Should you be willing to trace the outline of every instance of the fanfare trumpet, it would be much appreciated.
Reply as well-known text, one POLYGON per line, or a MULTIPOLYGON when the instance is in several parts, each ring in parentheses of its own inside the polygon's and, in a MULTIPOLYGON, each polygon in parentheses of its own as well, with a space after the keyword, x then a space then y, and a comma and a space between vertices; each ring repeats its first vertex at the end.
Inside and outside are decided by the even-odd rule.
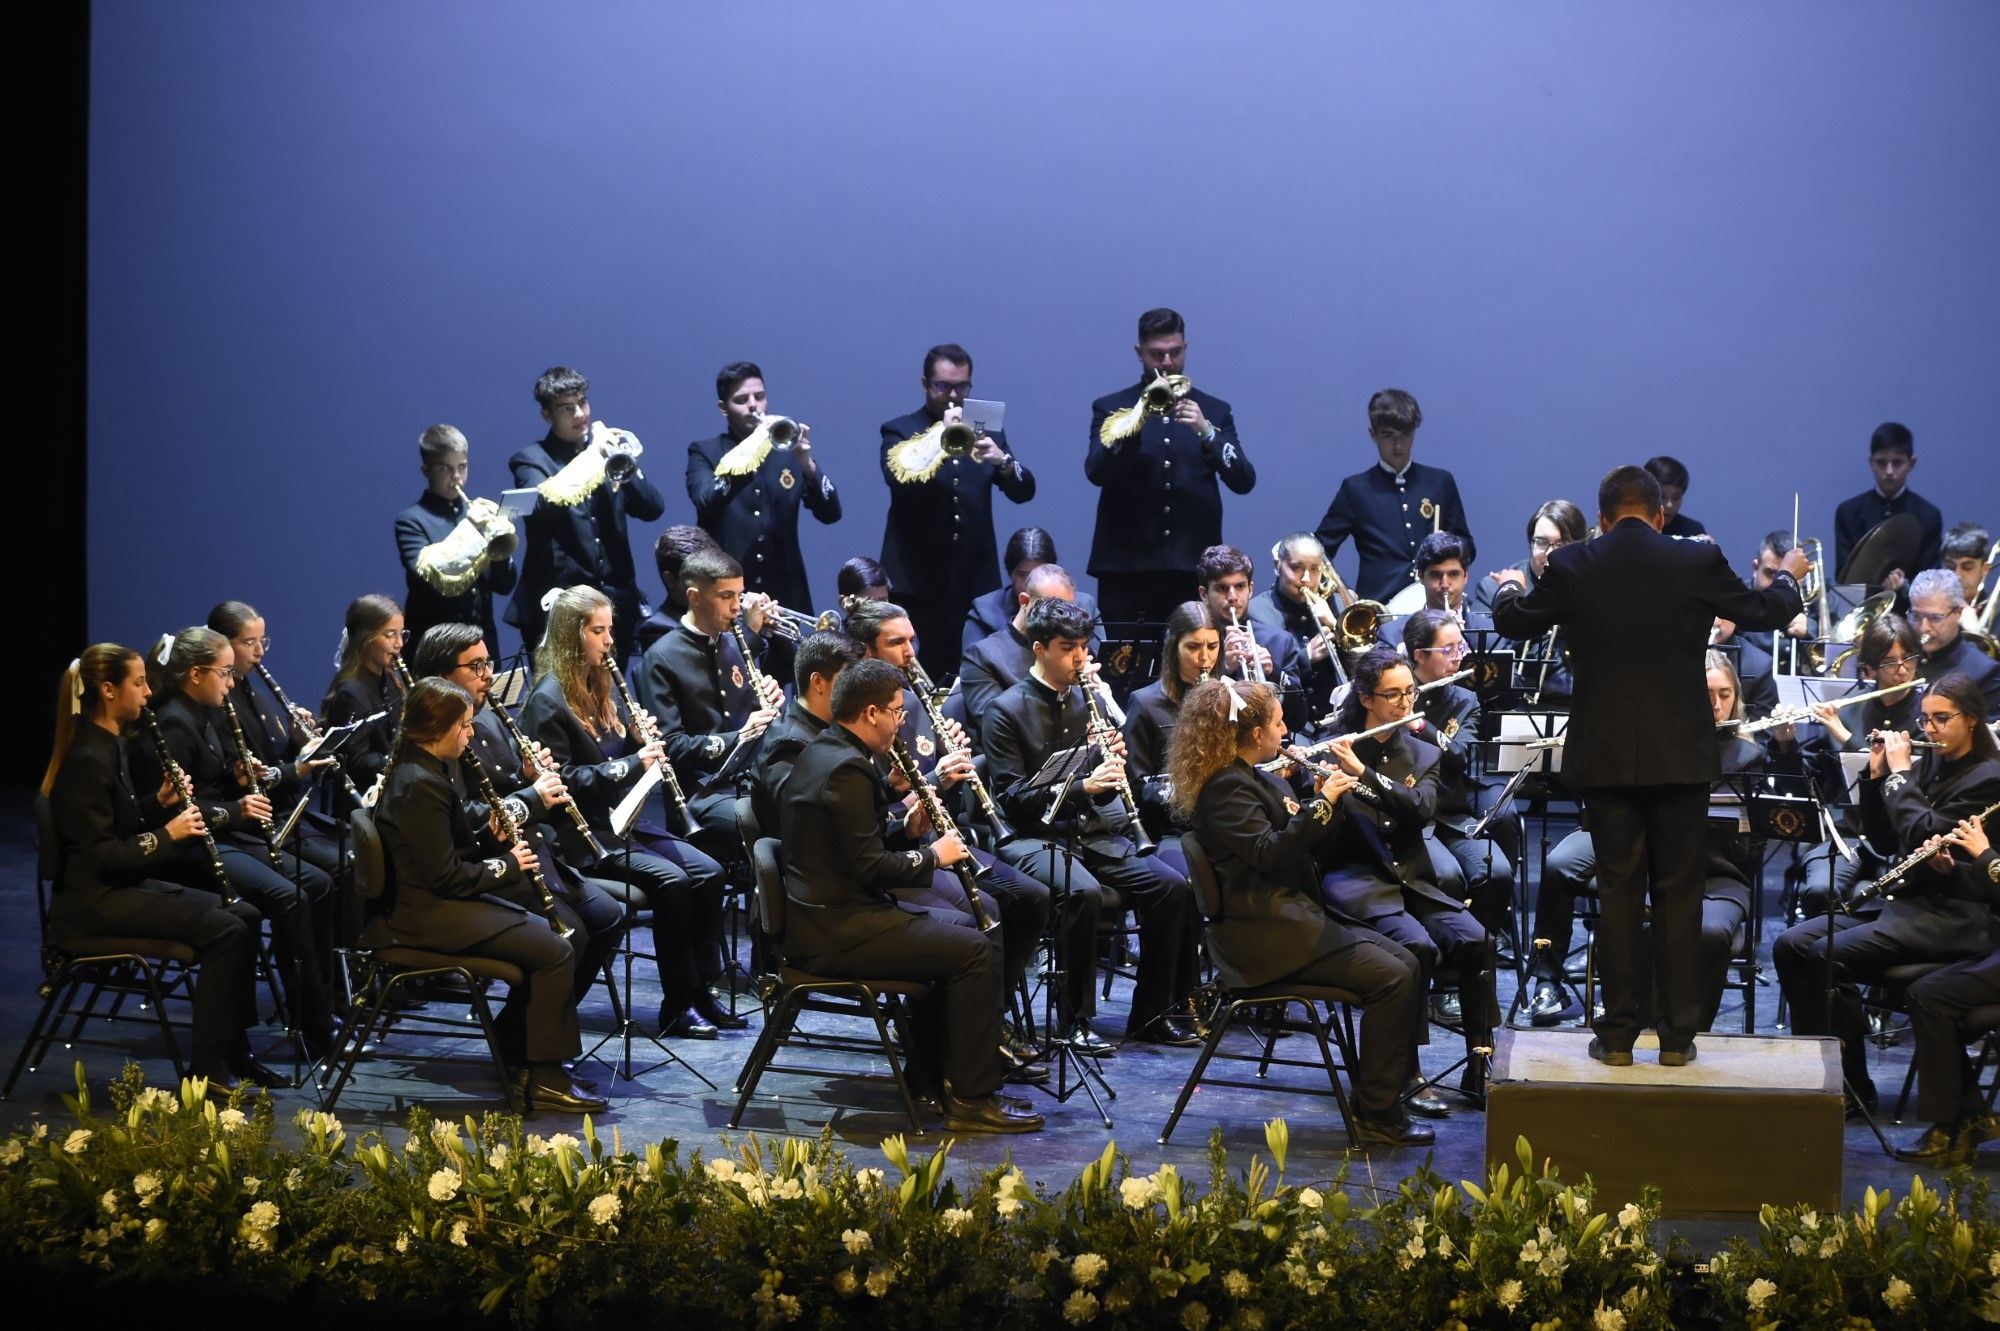
POLYGON ((491 561, 507 561, 519 547, 519 534, 511 520, 490 500, 471 500, 460 485, 456 493, 467 506, 466 514, 444 538, 421 549, 415 564, 416 573, 443 596, 458 596, 470 589, 491 561))
POLYGON ((804 427, 793 419, 780 416, 760 415, 756 426, 749 435, 729 449, 717 462, 715 471, 719 478, 753 474, 774 450, 782 451, 794 448, 802 436, 804 427))
POLYGON ((600 483, 608 479, 615 489, 636 475, 643 446, 634 434, 593 421, 582 448, 556 474, 545 479, 535 488, 541 498, 559 506, 575 507, 594 493, 600 483))
POLYGON ((947 460, 971 457, 976 450, 980 435, 973 424, 961 418, 937 421, 924 430, 892 446, 886 455, 885 464, 895 480, 908 484, 922 483, 933 478, 947 460))
POLYGON ((1106 447, 1114 447, 1122 440, 1139 432, 1148 414, 1165 415, 1172 412, 1177 403, 1192 392, 1192 383, 1185 375, 1169 375, 1162 371, 1142 390, 1138 401, 1131 406, 1109 413, 1099 427, 1099 442, 1106 447))

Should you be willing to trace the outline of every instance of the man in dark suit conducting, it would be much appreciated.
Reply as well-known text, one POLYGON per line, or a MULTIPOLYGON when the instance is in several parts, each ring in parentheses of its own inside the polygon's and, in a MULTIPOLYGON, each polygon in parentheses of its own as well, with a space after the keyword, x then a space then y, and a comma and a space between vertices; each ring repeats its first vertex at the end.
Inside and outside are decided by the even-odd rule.
POLYGON ((1666 537, 1660 484, 1641 467, 1623 465, 1607 474, 1599 486, 1600 537, 1555 551, 1532 592, 1518 569, 1495 572, 1494 624, 1504 635, 1529 640, 1560 624, 1566 630, 1576 682, 1563 773, 1581 791, 1597 856, 1602 915, 1599 937, 1606 1004, 1589 1052, 1607 1065, 1629 1065, 1640 1026, 1642 912, 1650 891, 1653 911, 1653 969, 1661 996, 1660 1063, 1679 1067, 1692 1060, 1702 1012, 1698 960, 1708 790, 1721 773, 1703 663, 1709 630, 1718 616, 1755 632, 1780 629, 1802 610, 1798 584, 1809 564, 1796 548, 1786 553, 1768 588, 1753 591, 1734 576, 1718 546, 1666 537))

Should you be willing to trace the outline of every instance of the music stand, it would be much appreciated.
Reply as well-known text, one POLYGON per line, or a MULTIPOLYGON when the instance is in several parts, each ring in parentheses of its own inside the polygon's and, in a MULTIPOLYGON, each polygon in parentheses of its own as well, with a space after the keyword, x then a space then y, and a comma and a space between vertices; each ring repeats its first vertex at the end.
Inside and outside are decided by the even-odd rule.
POLYGON ((1124 621, 1100 624, 1104 639, 1093 649, 1093 655, 1099 665, 1099 678, 1109 687, 1122 708, 1132 693, 1158 677, 1166 625, 1147 621, 1124 621))
MULTIPOLYGON (((1049 791, 1050 799, 1041 821, 1058 834, 1063 863, 1060 889, 1051 883, 1050 933, 1047 939, 1047 964, 1042 977, 1044 992, 1044 1025, 1041 1061, 1054 1061, 1054 1082, 1036 1088, 1063 1104, 1081 1088, 1087 1095, 1106 1129, 1114 1125, 1097 1092, 1102 1088, 1105 1099, 1117 1099, 1095 1060, 1087 1060, 1069 1044, 1063 1033, 1087 1028, 1069 998, 1063 981, 1067 973, 1065 964, 1058 961, 1058 924, 1071 891, 1075 861, 1080 851, 1080 829, 1077 818, 1057 819, 1056 815, 1075 788, 1096 765, 1098 747, 1093 741, 1053 752, 1019 790, 1031 799, 1049 791)), ((1090 963, 1094 957, 1095 940, 1082 962, 1090 963)), ((1067 965, 1078 965, 1079 957, 1067 957, 1067 965)))

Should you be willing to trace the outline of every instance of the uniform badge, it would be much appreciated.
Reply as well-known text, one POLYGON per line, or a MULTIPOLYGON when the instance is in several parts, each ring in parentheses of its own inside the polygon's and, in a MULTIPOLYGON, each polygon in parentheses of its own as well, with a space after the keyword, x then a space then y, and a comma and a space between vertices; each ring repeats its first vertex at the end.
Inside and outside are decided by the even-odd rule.
POLYGON ((1234 443, 1225 442, 1222 449, 1221 458, 1222 464, 1226 467, 1234 464, 1237 454, 1237 450, 1234 443))
POLYGON ((1892 791, 1899 789, 1906 781, 1906 777, 1901 773, 1890 773, 1885 782, 1885 790, 1892 791))
POLYGON ((913 867, 921 867, 923 863, 923 856, 922 852, 914 851, 905 852, 907 858, 907 862, 913 867))
POLYGON ((1425 498, 1421 503, 1419 509, 1420 516, 1425 519, 1431 519, 1437 516, 1437 507, 1431 499, 1425 498))
POLYGON ((1298 815, 1301 807, 1298 801, 1293 798, 1287 797, 1282 801, 1289 815, 1294 816, 1298 815))
POLYGON ((629 765, 625 759, 615 759, 608 764, 609 773, 613 781, 623 781, 629 772, 629 765))
POLYGON ((929 735, 919 734, 916 738, 915 746, 919 755, 929 758, 936 750, 936 743, 929 735))
POLYGON ((158 849, 159 839, 157 835, 151 832, 143 832, 137 837, 142 857, 152 855, 158 849))
POLYGON ((1330 823, 1334 813, 1333 805, 1325 801, 1316 801, 1312 808, 1312 816, 1318 823, 1325 824, 1330 823))
POLYGON ((1459 731, 1460 725, 1458 718, 1452 718, 1444 728, 1442 734, 1446 741, 1452 740, 1459 731))
POLYGON ((504 877, 508 861, 497 858, 485 860, 484 865, 486 870, 496 878, 504 877))
POLYGON ((782 469, 779 478, 780 487, 790 490, 796 486, 796 476, 789 467, 782 469))
POLYGON ((1774 809, 1771 818, 1772 829, 1788 840, 1799 836, 1804 830, 1804 817, 1791 807, 1779 806, 1774 809))
POLYGON ((1406 776, 1403 780, 1406 787, 1414 788, 1417 783, 1417 779, 1414 773, 1406 776))
POLYGON ((1989 861, 1988 868, 1988 872, 1989 880, 2000 884, 2000 859, 1989 861))
POLYGON ((711 759, 721 757, 726 742, 719 736, 710 734, 705 741, 704 750, 707 757, 711 759))
POLYGON ((745 677, 741 664, 732 665, 731 674, 731 681, 736 688, 741 689, 745 686, 745 677))
POLYGON ((1110 663, 1110 673, 1121 676, 1128 673, 1132 668, 1135 652, 1133 646, 1127 642, 1116 649, 1110 663))

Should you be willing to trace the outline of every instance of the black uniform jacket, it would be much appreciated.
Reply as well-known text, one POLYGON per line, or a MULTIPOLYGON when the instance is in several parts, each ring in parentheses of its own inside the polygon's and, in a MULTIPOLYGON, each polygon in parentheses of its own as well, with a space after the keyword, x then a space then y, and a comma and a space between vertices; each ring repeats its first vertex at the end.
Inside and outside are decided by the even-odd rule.
POLYGON ((467 623, 481 626, 490 649, 498 650, 492 598, 514 591, 519 575, 512 558, 489 560, 471 586, 458 596, 446 596, 417 572, 417 559, 424 548, 445 539, 464 517, 467 505, 460 501, 443 499, 426 490, 416 504, 399 512, 394 521, 394 536, 406 576, 406 596, 402 606, 413 643, 420 642, 425 629, 442 623, 467 623))
POLYGON ((1340 797, 1339 805, 1345 816, 1321 856, 1322 864, 1341 873, 1332 886, 1332 904, 1342 912, 1363 922, 1402 911, 1406 891, 1458 908, 1465 904, 1432 882, 1431 860, 1422 833, 1436 814, 1439 800, 1440 750, 1401 731, 1355 743, 1355 753, 1367 767, 1356 789, 1340 797))
POLYGON ((1203 549, 1222 541, 1222 508, 1218 480, 1236 494, 1248 494, 1257 475, 1242 447, 1229 403, 1196 389, 1190 393, 1217 434, 1206 444, 1192 428, 1158 413, 1148 413, 1138 433, 1109 448, 1099 442, 1099 431, 1106 416, 1138 403, 1146 385, 1140 383, 1094 401, 1085 464, 1085 477, 1100 490, 1088 572, 1094 576, 1131 573, 1192 572, 1203 549))
POLYGON ((1432 532, 1434 519, 1421 513, 1425 502, 1444 508, 1438 529, 1468 536, 1470 532, 1455 480, 1449 471, 1412 461, 1398 478, 1378 463, 1345 478, 1315 532, 1330 560, 1350 537, 1354 540, 1359 561, 1357 575, 1350 586, 1360 597, 1384 602, 1418 578, 1414 560, 1419 543, 1432 532))
POLYGON ((761 836, 777 836, 780 828, 780 808, 783 787, 805 746, 826 729, 830 723, 814 715, 801 700, 794 698, 766 731, 756 756, 750 793, 752 808, 761 836))
POLYGON ((54 882, 61 914, 81 919, 98 899, 110 891, 133 887, 159 872, 186 868, 192 861, 190 851, 158 830, 179 810, 158 804, 156 783, 144 797, 136 797, 120 741, 97 725, 80 721, 49 797, 59 847, 54 882))
POLYGON ((808 482, 792 451, 773 448, 756 471, 740 476, 718 476, 714 468, 737 442, 726 433, 689 443, 686 484, 700 526, 744 566, 746 589, 770 595, 788 608, 809 613, 814 605, 798 536, 799 509, 802 504, 824 525, 839 521, 843 509, 833 479, 821 468, 816 482, 808 482))
MULTIPOLYGON (((548 748, 572 797, 592 827, 602 834, 618 801, 640 778, 645 768, 636 757, 609 757, 598 737, 585 728, 567 702, 553 673, 538 680, 522 707, 518 722, 526 736, 548 748)), ((566 816, 554 825, 566 861, 582 867, 593 860, 587 844, 566 816)), ((618 853, 608 838, 602 838, 613 857, 618 853)))
POLYGON ((893 890, 928 887, 936 856, 928 849, 891 850, 884 833, 886 814, 893 800, 867 747, 842 725, 831 725, 801 749, 780 797, 780 826, 788 904, 784 954, 805 959, 834 956, 907 922, 923 912, 900 906, 890 894, 893 890))
POLYGON ((347 773, 359 788, 366 791, 385 766, 396 734, 403 705, 403 692, 388 670, 377 676, 358 674, 338 681, 323 712, 328 725, 344 724, 364 717, 377 716, 348 741, 338 754, 347 773))
MULTIPOLYGON (((668 755, 685 785, 718 770, 737 746, 741 729, 759 703, 749 675, 752 667, 732 633, 712 639, 682 623, 645 650, 634 676, 634 700, 659 720, 668 755)), ((753 654, 760 644, 751 639, 753 654)))
POLYGON ((1437 820, 1468 831, 1477 816, 1472 803, 1476 790, 1473 771, 1481 712, 1477 695, 1454 683, 1418 696, 1415 709, 1423 714, 1427 725, 1418 737, 1440 749, 1437 820))
MULTIPOLYGON (((1017 457, 1013 472, 1003 471, 998 465, 962 457, 945 459, 934 476, 923 482, 899 482, 890 472, 888 458, 891 447, 930 428, 935 421, 922 410, 882 424, 880 462, 890 499, 880 560, 898 595, 914 600, 968 599, 1002 584, 993 526, 993 492, 997 489, 1016 505, 1029 502, 1035 496, 1036 480, 1017 457)), ((1003 430, 991 438, 1004 451, 1010 451, 1003 430)))
POLYGON ((494 895, 518 885, 526 876, 510 855, 485 857, 453 765, 412 744, 392 772, 374 813, 388 867, 388 883, 364 935, 371 946, 415 946, 450 951, 465 950, 522 922, 525 908, 494 895), (476 899, 484 909, 468 911, 449 907, 476 899))
POLYGON ((2000 717, 2000 662, 1984 654, 1961 634, 1936 652, 1925 655, 1918 665, 1919 677, 1927 683, 1932 682, 1946 674, 1955 671, 1968 675, 1981 690, 1988 720, 2000 717))
MULTIPOLYGON (((2000 762, 1974 753, 1953 762, 1942 762, 1935 753, 1925 753, 1906 774, 1892 772, 1880 780, 1864 777, 1860 789, 1860 811, 1871 841, 1900 859, 1934 835, 1940 835, 2000 799, 2000 762)), ((1887 896, 1874 927, 1913 949, 1944 958, 1980 955, 1991 949, 1991 912, 1983 902, 1954 895, 1953 875, 1940 875, 1924 864, 1913 868, 1887 896)))
MULTIPOLYGON (((196 704, 183 693, 174 692, 153 707, 170 754, 189 777, 210 833, 219 843, 263 854, 265 846, 260 830, 240 813, 234 803, 248 792, 236 775, 237 749, 219 710, 196 704)), ((129 769, 136 789, 157 792, 164 776, 155 746, 142 721, 128 732, 126 739, 129 769)))
MULTIPOLYGON (((268 794, 296 791, 299 781, 298 765, 294 757, 300 746, 299 738, 287 713, 273 698, 257 696, 258 683, 252 678, 241 678, 227 696, 225 704, 235 715, 249 749, 264 766, 278 769, 280 775, 264 784, 268 794)), ((226 716, 217 723, 226 729, 229 723, 226 716)))
MULTIPOLYGON (((981 715, 982 749, 987 761, 989 790, 1019 836, 1055 840, 1059 834, 1044 818, 1055 790, 1028 791, 1027 783, 1052 753, 1087 741, 1086 709, 1079 689, 1071 687, 1059 694, 1030 672, 981 715)), ((1127 822, 1115 791, 1095 797, 1085 791, 1081 777, 1071 785, 1057 817, 1079 819, 1084 847, 1107 858, 1124 858, 1134 853, 1133 844, 1121 833, 1127 822)))
POLYGON ((1751 632, 1779 629, 1801 611, 1797 585, 1782 571, 1765 591, 1751 590, 1731 570, 1719 547, 1705 541, 1679 541, 1662 535, 1641 519, 1625 518, 1595 539, 1552 552, 1542 577, 1530 593, 1503 587, 1495 596, 1494 619, 1499 631, 1517 639, 1532 638, 1558 623, 1565 626, 1575 683, 1564 761, 1565 778, 1578 788, 1711 783, 1720 774, 1703 662, 1710 628, 1718 615, 1751 632))
MULTIPOLYGON (((514 626, 543 624, 540 600, 551 588, 589 583, 611 597, 625 615, 635 614, 639 602, 628 532, 628 518, 655 521, 665 513, 664 495, 642 474, 637 474, 616 488, 606 478, 581 502, 571 508, 540 500, 526 518, 518 587, 504 618, 514 626)), ((535 487, 561 470, 579 450, 549 435, 514 454, 509 461, 515 488, 535 487)))
POLYGON ((1010 622, 1005 628, 973 645, 961 660, 958 688, 963 700, 964 713, 976 727, 983 727, 983 719, 1005 693, 1026 676, 1034 661, 1032 648, 1025 636, 1015 629, 1010 622))
POLYGON ((1221 915, 1207 924, 1206 935, 1210 953, 1226 986, 1236 989, 1271 983, 1350 943, 1353 935, 1330 919, 1322 905, 1312 849, 1329 837, 1345 816, 1327 801, 1315 798, 1302 805, 1287 786, 1239 758, 1210 778, 1196 798, 1192 819, 1195 834, 1214 867, 1222 903, 1221 915))
POLYGON ((1908 513, 1916 517, 1920 528, 1919 552, 1913 567, 1905 570, 1906 575, 1937 566, 1940 560, 1943 529, 1941 512, 1937 507, 1907 487, 1893 499, 1885 499, 1873 487, 1844 501, 1836 509, 1835 565, 1827 571, 1839 580, 1846 580, 1844 570, 1850 553, 1868 531, 1895 514, 1908 513))
MULTIPOLYGON (((980 640, 1009 626, 1019 607, 1010 579, 995 588, 976 597, 969 608, 962 633, 961 650, 968 651, 980 640)), ((1093 650, 1104 640, 1103 624, 1100 619, 1096 599, 1091 593, 1078 589, 1073 592, 1073 603, 1091 616, 1094 625, 1092 638, 1093 650)))
MULTIPOLYGON (((1126 720, 1123 730, 1126 743, 1127 772, 1149 829, 1158 837, 1175 822, 1168 806, 1168 783, 1156 779, 1166 772, 1169 745, 1178 718, 1178 703, 1168 697, 1161 682, 1157 680, 1135 691, 1125 704, 1126 720)), ((1163 668, 1174 668, 1171 662, 1163 668)))

